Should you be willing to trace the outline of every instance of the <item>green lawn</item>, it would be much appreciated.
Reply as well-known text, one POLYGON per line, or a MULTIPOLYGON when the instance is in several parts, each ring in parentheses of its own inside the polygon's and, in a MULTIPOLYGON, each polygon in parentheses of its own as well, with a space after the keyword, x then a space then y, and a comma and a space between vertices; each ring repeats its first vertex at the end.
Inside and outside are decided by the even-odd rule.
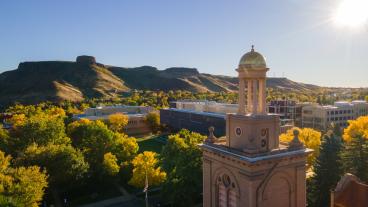
POLYGON ((137 140, 139 147, 139 153, 140 153, 144 151, 152 151, 157 153, 161 153, 162 147, 165 145, 167 137, 166 135, 152 135, 144 137, 140 138, 137 138, 137 140))

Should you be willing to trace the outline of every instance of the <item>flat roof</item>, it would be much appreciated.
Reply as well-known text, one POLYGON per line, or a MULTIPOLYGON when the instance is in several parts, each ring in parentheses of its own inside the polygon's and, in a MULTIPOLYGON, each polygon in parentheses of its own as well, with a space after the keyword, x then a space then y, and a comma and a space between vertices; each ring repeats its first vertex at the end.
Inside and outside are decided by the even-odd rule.
POLYGON ((223 114, 211 112, 204 112, 192 110, 186 109, 168 108, 170 109, 163 109, 161 110, 177 111, 177 112, 190 113, 201 115, 212 116, 212 117, 223 118, 225 119, 226 115, 227 114, 223 114))
POLYGON ((183 100, 179 101, 173 101, 170 103, 183 103, 192 104, 209 105, 219 105, 230 106, 237 107, 238 105, 239 104, 224 103, 213 101, 197 100, 199 101, 191 100, 183 100))
POLYGON ((295 150, 290 151, 285 148, 285 146, 282 148, 273 150, 273 151, 266 153, 260 154, 256 154, 252 156, 246 154, 246 153, 238 151, 238 150, 223 146, 214 144, 202 143, 204 144, 200 144, 201 147, 209 150, 218 152, 232 156, 241 160, 248 161, 246 162, 254 163, 260 161, 267 160, 284 157, 287 156, 301 154, 299 155, 306 154, 313 152, 313 150, 306 148, 295 150))
POLYGON ((152 108, 149 106, 138 106, 122 105, 111 105, 107 106, 101 106, 86 108, 89 109, 102 109, 117 108, 152 108))
MULTIPOLYGON (((108 119, 108 117, 112 114, 107 115, 95 116, 91 116, 83 114, 79 114, 74 116, 73 117, 73 118, 82 119, 82 118, 85 119, 93 120, 104 119, 108 119)), ((138 113, 134 114, 124 114, 128 116, 128 118, 131 117, 144 117, 147 115, 145 114, 138 113)))

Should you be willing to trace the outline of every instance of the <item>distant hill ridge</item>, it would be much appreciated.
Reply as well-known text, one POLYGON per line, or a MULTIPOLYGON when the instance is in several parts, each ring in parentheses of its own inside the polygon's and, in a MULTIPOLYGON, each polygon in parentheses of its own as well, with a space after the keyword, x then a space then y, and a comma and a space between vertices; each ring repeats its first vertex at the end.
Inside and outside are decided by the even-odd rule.
MULTIPOLYGON (((0 74, 0 104, 5 104, 16 102, 34 103, 47 100, 52 101, 60 101, 65 100, 76 101, 80 101, 85 98, 104 97, 113 97, 122 92, 126 92, 132 89, 145 90, 161 90, 165 91, 174 90, 185 90, 195 92, 231 92, 237 90, 237 78, 235 77, 216 75, 201 73, 195 68, 174 67, 161 70, 151 66, 146 66, 131 68, 118 67, 105 65, 97 62, 93 56, 78 56, 75 62, 71 61, 55 61, 21 62, 16 70, 7 71, 0 74)), ((267 85, 269 87, 299 92, 304 91, 311 91, 319 88, 319 86, 294 82, 286 78, 268 78, 267 85)))

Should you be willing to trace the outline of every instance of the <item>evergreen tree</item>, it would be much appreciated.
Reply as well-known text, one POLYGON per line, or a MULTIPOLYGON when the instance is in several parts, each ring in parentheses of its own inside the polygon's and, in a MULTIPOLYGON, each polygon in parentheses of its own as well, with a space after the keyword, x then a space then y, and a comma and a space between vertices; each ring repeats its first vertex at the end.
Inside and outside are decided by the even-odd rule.
POLYGON ((343 138, 345 142, 344 147, 342 154, 342 158, 345 172, 354 174, 363 181, 368 182, 368 158, 367 160, 368 154, 368 116, 362 116, 355 120, 349 121, 349 126, 346 128, 344 130, 343 138))
POLYGON ((367 161, 368 153, 368 141, 364 138, 360 136, 357 136, 357 137, 348 142, 345 143, 344 149, 342 153, 342 157, 345 171, 349 173, 351 173, 355 175, 359 178, 364 181, 368 181, 368 159, 367 161))
POLYGON ((313 166, 314 172, 315 173, 310 182, 311 189, 309 190, 310 194, 308 196, 309 206, 316 207, 322 207, 329 206, 330 196, 330 190, 334 188, 339 180, 343 172, 342 170, 341 163, 340 153, 342 148, 341 138, 332 133, 332 131, 330 131, 324 136, 323 141, 320 147, 320 153, 315 162, 313 166))

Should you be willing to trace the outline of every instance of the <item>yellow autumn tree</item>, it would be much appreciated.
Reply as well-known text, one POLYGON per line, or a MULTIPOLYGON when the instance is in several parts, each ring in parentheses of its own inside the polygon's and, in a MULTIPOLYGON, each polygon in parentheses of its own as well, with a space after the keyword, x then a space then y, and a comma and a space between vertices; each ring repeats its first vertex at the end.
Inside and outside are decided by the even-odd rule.
POLYGON ((120 168, 116 161, 118 161, 115 155, 109 152, 104 154, 103 167, 105 173, 111 176, 113 176, 119 173, 120 168))
POLYGON ((66 113, 64 109, 59 107, 52 107, 50 108, 46 110, 45 109, 45 113, 46 113, 51 116, 53 116, 65 118, 66 117, 66 113))
POLYGON ((128 116, 122 113, 114 113, 116 114, 109 115, 108 119, 108 123, 109 127, 112 131, 118 132, 122 132, 124 128, 128 123, 128 116))
POLYGON ((14 114, 12 117, 7 120, 7 121, 13 125, 13 127, 16 127, 20 125, 24 124, 25 120, 26 122, 26 118, 25 114, 14 114))
POLYGON ((39 166, 21 167, 14 168, 10 166, 11 161, 11 157, 6 155, 0 150, 0 206, 21 206, 38 207, 42 199, 46 188, 48 184, 46 172, 42 171, 39 166))
POLYGON ((296 127, 289 130, 285 133, 281 134, 279 138, 281 142, 291 142, 291 141, 294 137, 293 131, 295 130, 295 129, 299 131, 299 138, 301 142, 303 142, 306 147, 314 150, 314 152, 308 156, 307 162, 308 166, 311 166, 316 158, 319 154, 319 147, 321 144, 321 132, 315 130, 311 128, 298 128, 296 127))
POLYGON ((91 123, 92 122, 88 119, 81 118, 81 119, 74 121, 69 124, 68 123, 67 130, 68 135, 69 133, 74 131, 77 128, 82 125, 86 125, 91 123))
POLYGON ((158 167, 158 162, 157 155, 155 152, 147 151, 142 152, 144 153, 139 154, 132 160, 133 170, 133 175, 130 181, 129 180, 129 184, 134 186, 138 188, 142 188, 145 186, 146 176, 147 176, 149 186, 154 185, 158 185, 162 183, 166 178, 166 173, 162 171, 160 167, 158 167))
POLYGON ((344 129, 343 139, 347 142, 351 142, 353 138, 361 137, 367 139, 368 139, 368 116, 362 116, 355 120, 349 120, 349 125, 348 127, 344 129))

